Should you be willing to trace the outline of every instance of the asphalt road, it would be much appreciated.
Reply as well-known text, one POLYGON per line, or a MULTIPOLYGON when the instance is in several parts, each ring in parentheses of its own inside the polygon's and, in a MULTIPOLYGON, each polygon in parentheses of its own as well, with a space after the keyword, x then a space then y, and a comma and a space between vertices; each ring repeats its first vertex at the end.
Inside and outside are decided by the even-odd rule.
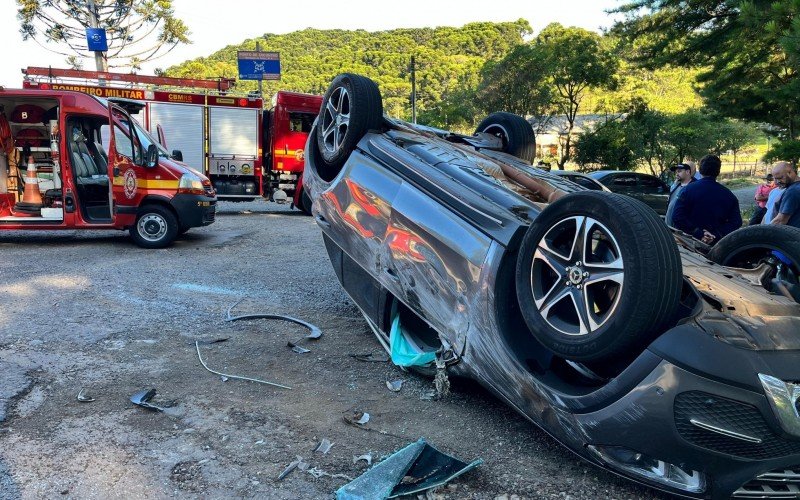
POLYGON ((457 381, 447 399, 431 400, 432 380, 401 371, 389 363, 360 362, 350 355, 381 352, 362 317, 341 290, 326 258, 320 234, 310 218, 276 205, 259 202, 249 204, 223 204, 215 225, 192 231, 169 250, 143 250, 132 245, 125 234, 108 232, 0 233, 0 474, 0 498, 195 498, 252 497, 281 499, 330 498, 335 490, 367 469, 366 463, 353 458, 368 453, 376 461, 422 436, 442 450, 467 461, 482 457, 485 463, 428 498, 663 498, 655 492, 633 485, 583 462, 502 403, 475 385, 457 381), (264 320, 230 323, 223 320, 229 307, 240 300, 233 313, 284 313, 319 325, 324 335, 317 341, 303 339, 304 328, 288 323, 264 320), (273 381, 292 388, 284 389, 217 376, 204 370, 199 361, 194 340, 205 341, 199 348, 208 366, 222 372, 273 381), (152 387, 158 391, 152 403, 166 407, 164 412, 150 412, 129 402, 130 395, 152 387), (363 410, 372 416, 365 429, 346 425, 342 415, 363 410), (294 471, 281 481, 276 478, 299 455, 309 466, 294 471), (313 452, 323 437, 334 443, 329 453, 313 452), (400 393, 387 390, 386 381, 404 379, 400 393), (286 344, 297 341, 311 352, 296 354, 286 344), (93 402, 79 402, 76 397, 80 391, 93 402))

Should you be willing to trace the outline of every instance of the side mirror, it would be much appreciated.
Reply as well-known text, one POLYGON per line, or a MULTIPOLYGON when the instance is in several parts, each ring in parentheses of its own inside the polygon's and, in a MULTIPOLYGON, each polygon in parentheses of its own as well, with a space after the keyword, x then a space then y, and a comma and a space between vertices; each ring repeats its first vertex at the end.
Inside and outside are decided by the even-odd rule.
POLYGON ((157 146, 154 144, 149 144, 146 154, 146 167, 151 168, 158 166, 158 160, 159 154, 157 146))
POLYGON ((183 158, 182 151, 177 149, 174 149, 171 154, 172 158, 176 160, 177 161, 183 161, 183 158))

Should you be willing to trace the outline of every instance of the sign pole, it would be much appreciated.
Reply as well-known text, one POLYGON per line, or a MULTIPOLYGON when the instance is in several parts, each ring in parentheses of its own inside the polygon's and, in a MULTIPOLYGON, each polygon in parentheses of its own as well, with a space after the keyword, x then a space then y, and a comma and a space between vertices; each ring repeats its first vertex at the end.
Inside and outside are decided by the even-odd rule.
MULTIPOLYGON (((257 87, 258 89, 259 96, 263 96, 263 90, 262 86, 263 82, 263 79, 258 79, 257 87)), ((255 48, 256 52, 260 52, 260 44, 257 40, 255 48)))

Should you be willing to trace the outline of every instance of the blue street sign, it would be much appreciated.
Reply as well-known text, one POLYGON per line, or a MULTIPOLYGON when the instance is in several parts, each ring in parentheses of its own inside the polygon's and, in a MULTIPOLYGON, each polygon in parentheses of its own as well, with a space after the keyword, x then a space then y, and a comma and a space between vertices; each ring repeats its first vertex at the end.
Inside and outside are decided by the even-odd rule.
POLYGON ((239 80, 279 80, 281 71, 280 62, 280 56, 278 52, 242 51, 238 51, 237 56, 239 80))
POLYGON ((105 29, 99 28, 86 28, 86 36, 88 48, 89 51, 108 51, 108 46, 105 29))

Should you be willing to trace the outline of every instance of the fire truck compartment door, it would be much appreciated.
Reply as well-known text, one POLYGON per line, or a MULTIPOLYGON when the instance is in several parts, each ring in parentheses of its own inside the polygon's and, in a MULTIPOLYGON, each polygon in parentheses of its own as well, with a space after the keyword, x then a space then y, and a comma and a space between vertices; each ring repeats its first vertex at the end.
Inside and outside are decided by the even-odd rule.
POLYGON ((259 110, 252 108, 239 108, 209 107, 209 136, 210 154, 214 156, 246 156, 256 158, 258 153, 259 110))
POLYGON ((204 141, 204 125, 203 106, 154 102, 149 104, 149 117, 148 130, 154 131, 161 127, 165 138, 173 148, 181 151, 183 155, 183 162, 193 168, 202 172, 205 172, 204 141))

